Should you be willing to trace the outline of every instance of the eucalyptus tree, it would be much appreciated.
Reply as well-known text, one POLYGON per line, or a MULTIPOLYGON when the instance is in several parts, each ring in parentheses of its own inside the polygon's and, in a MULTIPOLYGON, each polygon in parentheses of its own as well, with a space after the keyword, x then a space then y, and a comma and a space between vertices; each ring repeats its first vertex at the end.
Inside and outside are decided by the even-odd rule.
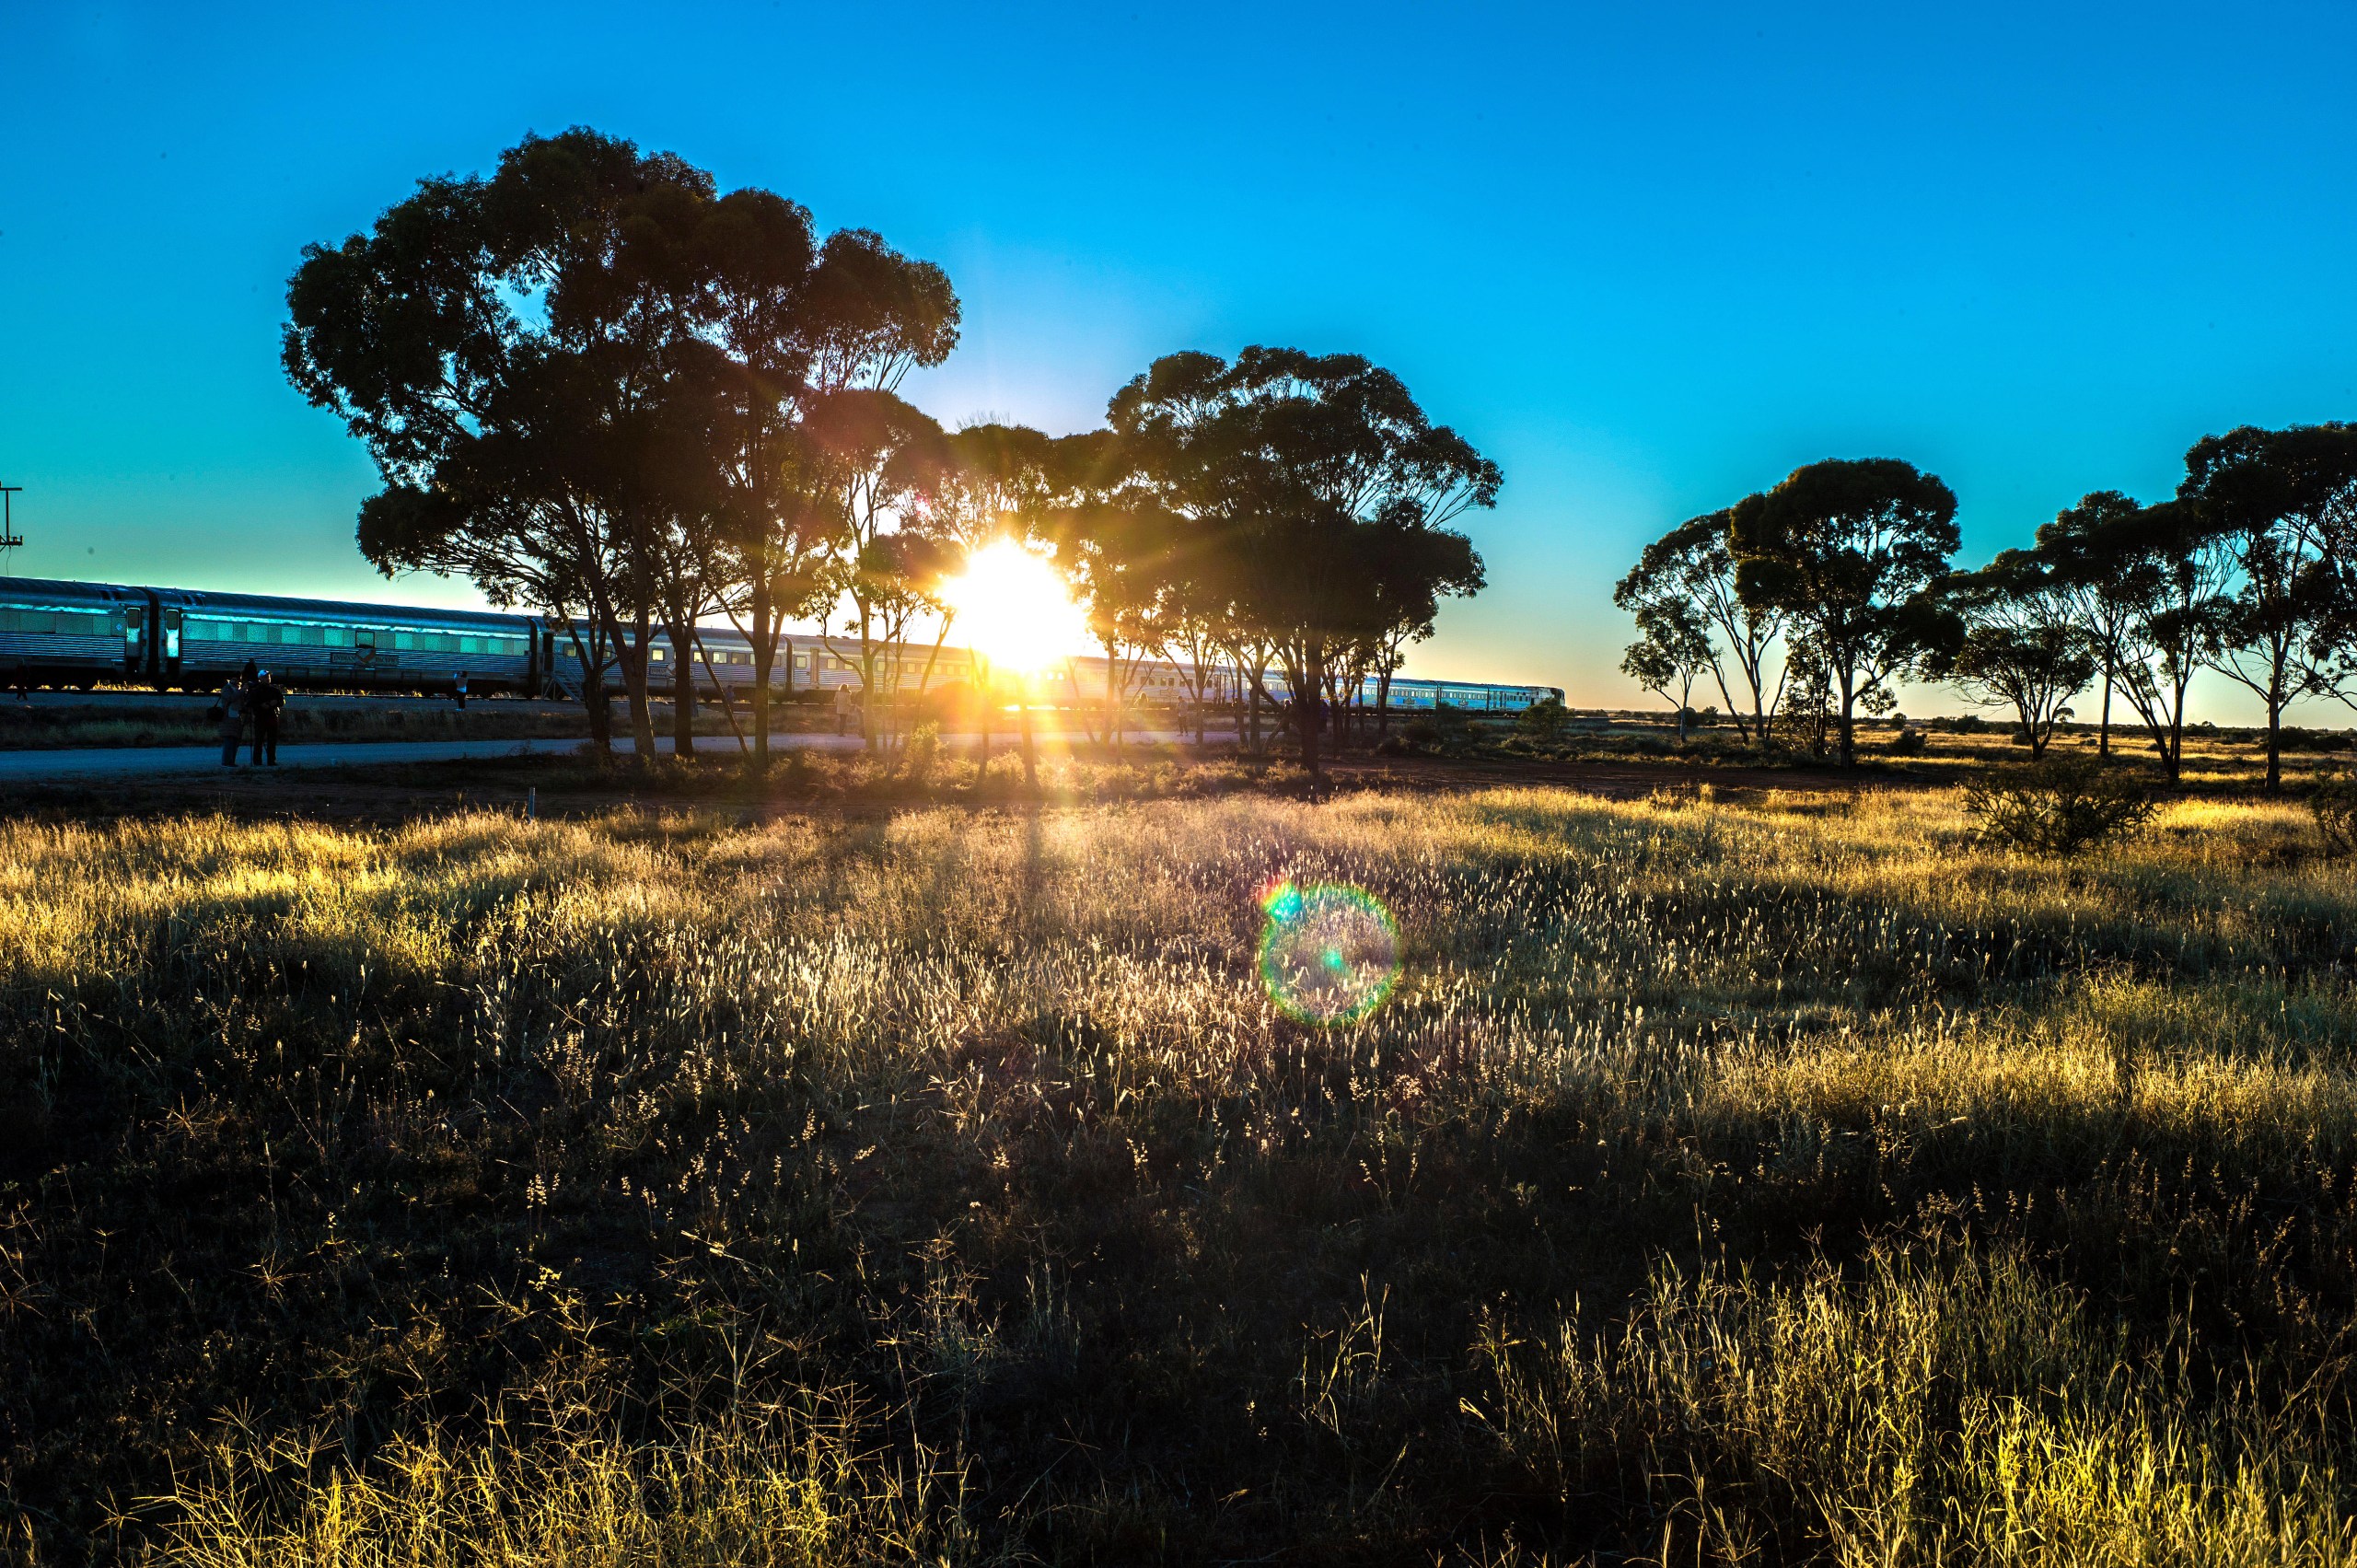
MULTIPOLYGON (((644 155, 631 143, 578 128, 508 148, 492 178, 434 179, 338 246, 310 245, 289 285, 282 361, 293 384, 366 443, 387 489, 363 510, 360 544, 379 569, 464 572, 494 601, 592 620, 623 677, 642 756, 654 749, 645 680, 657 536, 678 511, 646 457, 666 440, 672 415, 663 403, 690 308, 686 239, 713 194, 710 178, 669 154, 644 155)), ((602 704, 602 676, 592 671, 584 698, 602 704)))
POLYGON ((819 395, 806 409, 801 427, 805 481, 822 517, 827 552, 819 572, 819 600, 830 627, 839 615, 860 670, 864 736, 871 750, 882 744, 879 724, 890 691, 898 691, 901 652, 893 646, 894 633, 905 633, 915 606, 910 596, 929 591, 904 573, 908 555, 892 543, 898 534, 919 527, 925 501, 949 465, 949 452, 942 431, 932 418, 887 389, 848 388, 819 395))
POLYGON ((1731 508, 1727 540, 1736 563, 1736 591, 1743 601, 1781 614, 1804 633, 1823 661, 1837 697, 1840 763, 1855 766, 1854 708, 1862 699, 1872 707, 1889 701, 1885 682, 1905 672, 1935 645, 1945 623, 1934 592, 1958 543, 1955 495, 1942 482, 1898 459, 1829 459, 1797 469, 1772 490, 1749 495, 1731 508))
POLYGON ((2130 526, 2142 510, 2138 503, 2116 490, 2089 493, 2038 529, 2035 544, 2050 591, 2066 599, 2096 659, 2103 683, 2098 730, 2098 754, 2109 756, 2112 704, 2116 687, 2126 679, 2136 650, 2136 632, 2142 610, 2152 598, 2158 563, 2145 552, 2126 548, 2130 526))
MULTIPOLYGON (((1351 645, 1382 635, 1384 609, 1377 567, 1376 527, 1440 531, 1469 508, 1492 506, 1502 479, 1496 466, 1449 428, 1433 424, 1397 377, 1359 356, 1255 346, 1229 362, 1202 352, 1167 355, 1115 395, 1108 413, 1131 470, 1154 491, 1166 514, 1202 530, 1230 564, 1238 643, 1263 642, 1285 671, 1305 766, 1320 777, 1318 710, 1331 659, 1351 645)), ((1462 589, 1434 582, 1435 596, 1462 589)))
POLYGON ((2357 424, 2326 424, 2270 430, 2248 425, 2199 441, 2189 450, 2178 498, 2194 510, 2204 535, 2232 561, 2235 589, 2221 606, 2202 661, 2258 696, 2266 712, 2266 790, 2281 792, 2281 717, 2290 703, 2313 694, 2350 701, 2347 681, 2353 570, 2341 552, 2357 539, 2357 424))
POLYGON ((809 411, 832 392, 895 389, 911 368, 940 364, 958 340, 959 305, 941 268, 895 252, 870 230, 841 230, 818 242, 807 209, 764 190, 731 191, 710 205, 697 236, 701 331, 725 354, 733 371, 730 435, 719 469, 724 493, 714 515, 712 574, 726 586, 722 605, 751 644, 756 766, 765 768, 769 758, 769 708, 782 633, 786 623, 826 612, 825 588, 842 581, 844 549, 833 454, 801 428, 809 411))
POLYGON ((1645 547, 1636 565, 1615 587, 1615 604, 1633 613, 1645 606, 1677 601, 1691 605, 1703 620, 1713 645, 1709 668, 1743 738, 1764 749, 1791 670, 1780 667, 1771 684, 1768 672, 1769 658, 1782 633, 1785 615, 1774 607, 1745 599, 1737 590, 1736 563, 1728 538, 1731 511, 1724 509, 1689 519, 1645 547), (1738 699, 1727 681, 1724 660, 1732 660, 1748 703, 1738 699))
POLYGON ((1687 738, 1691 693, 1697 681, 1716 661, 1708 626, 1696 606, 1684 599, 1671 598, 1642 604, 1634 613, 1639 637, 1626 648, 1620 668, 1644 690, 1660 695, 1677 713, 1678 738, 1681 745, 1687 738))
POLYGON ((2101 662, 2072 597, 2055 581, 2049 564, 2032 551, 2002 552, 1986 568, 1952 578, 1944 590, 1956 616, 1952 633, 1936 645, 1929 659, 1930 672, 1948 679, 1969 699, 1984 706, 2011 707, 2034 757, 2043 757, 2057 725, 2071 714, 2070 703, 2094 679, 2101 662))
POLYGON ((2106 687, 2103 747, 2107 749, 2110 699, 2123 698, 2143 726, 2167 777, 2174 783, 2181 773, 2186 701, 2189 684, 2217 633, 2223 590, 2232 573, 2232 555, 2201 523, 2194 507, 2175 501, 2144 507, 2117 492, 2093 493, 2040 528, 2035 547, 2053 590, 2067 597, 2104 672, 2106 687))
MULTIPOLYGON (((1376 682, 1377 734, 1388 734, 1390 685, 1405 660, 1407 646, 1433 636, 1443 598, 1471 596, 1486 585, 1485 565, 1467 537, 1452 529, 1400 524, 1381 517, 1364 534, 1375 601, 1369 622, 1373 630, 1364 642, 1365 660, 1376 682)), ((1356 691, 1363 682, 1353 679, 1350 689, 1356 691)))
POLYGON ((807 323, 805 339, 810 389, 820 396, 862 388, 896 393, 910 370, 941 364, 958 341, 962 309, 946 273, 936 265, 905 257, 870 229, 841 229, 827 237, 801 299, 807 323))

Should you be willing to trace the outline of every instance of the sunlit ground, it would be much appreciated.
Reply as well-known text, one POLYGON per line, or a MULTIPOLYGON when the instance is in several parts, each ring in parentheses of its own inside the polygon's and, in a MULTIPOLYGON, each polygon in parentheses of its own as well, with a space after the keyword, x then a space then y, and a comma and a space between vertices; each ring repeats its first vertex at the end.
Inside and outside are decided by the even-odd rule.
POLYGON ((1954 791, 1764 795, 1749 805, 1518 791, 779 819, 629 813, 572 824, 483 814, 381 830, 208 819, 0 829, 0 1363, 10 1369, 0 1465, 35 1562, 98 1539, 172 1541, 186 1562, 1157 1561, 1178 1541, 1204 1560, 2113 1562, 2343 1561, 2357 1461, 2342 1375, 2357 1221, 2357 1004, 2348 970, 2357 890, 2295 806, 2180 802, 2141 842, 2064 866, 1978 849, 1954 791))

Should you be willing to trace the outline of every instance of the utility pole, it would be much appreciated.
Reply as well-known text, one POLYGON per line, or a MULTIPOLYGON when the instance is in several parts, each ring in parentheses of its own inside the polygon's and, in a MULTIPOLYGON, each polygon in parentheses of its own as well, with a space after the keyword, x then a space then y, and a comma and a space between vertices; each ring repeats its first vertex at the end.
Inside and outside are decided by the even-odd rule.
POLYGON ((11 570, 13 559, 7 552, 22 547, 24 540, 14 533, 12 523, 12 494, 22 492, 22 486, 0 485, 0 571, 11 570))

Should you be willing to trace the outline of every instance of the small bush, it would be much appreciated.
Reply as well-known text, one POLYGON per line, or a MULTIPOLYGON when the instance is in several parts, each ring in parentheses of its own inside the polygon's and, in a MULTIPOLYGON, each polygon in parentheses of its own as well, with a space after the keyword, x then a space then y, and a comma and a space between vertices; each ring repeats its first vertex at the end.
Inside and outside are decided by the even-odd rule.
POLYGON ((2280 749, 2283 751, 2326 752, 2348 749, 2351 745, 2351 735, 2341 731, 2285 726, 2280 732, 2280 749))
POLYGON ((1928 738, 1923 730, 1910 726, 1902 728, 1889 744, 1888 750, 1895 755, 1916 755, 1924 753, 1928 748, 1928 738))
POLYGON ((2320 778, 2307 799, 2327 858, 2342 858, 2357 848, 2357 775, 2342 773, 2320 778))
POLYGON ((1543 743, 1560 739, 1568 728, 1570 715, 1563 703, 1550 697, 1527 708, 1516 717, 1515 729, 1524 738, 1543 743))
POLYGON ((1966 810, 1979 820, 1981 842, 2034 854, 2071 855, 2125 838, 2148 824, 2157 807, 2128 775, 2106 768, 2098 758, 2076 755, 2051 757, 2026 771, 1968 786, 1965 799, 1966 810))
POLYGON ((934 720, 928 719, 918 724, 908 738, 904 757, 906 775, 912 783, 923 784, 931 783, 940 761, 940 726, 934 720))
POLYGON ((1421 715, 1406 723, 1398 733, 1398 748, 1378 748, 1389 754, 1461 757, 1474 752, 1480 738, 1463 713, 1444 707, 1429 714, 1421 715))

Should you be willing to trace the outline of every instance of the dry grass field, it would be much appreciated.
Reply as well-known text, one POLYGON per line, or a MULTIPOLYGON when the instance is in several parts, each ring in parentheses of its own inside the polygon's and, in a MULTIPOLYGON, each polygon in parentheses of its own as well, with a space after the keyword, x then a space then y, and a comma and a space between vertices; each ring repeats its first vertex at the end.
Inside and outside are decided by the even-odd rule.
POLYGON ((552 823, 467 813, 382 827, 204 817, 0 827, 0 1552, 28 1562, 413 1564, 1040 1562, 2261 1564, 2357 1562, 2351 1308, 2357 1291, 2357 884, 2293 806, 2180 800, 2131 845, 2060 864, 1977 847, 1954 790, 1598 797, 1510 787, 1296 802, 1258 796, 741 821, 682 807, 552 823), (1281 877, 1364 888, 1397 916, 1404 961, 1396 992, 1363 1021, 1320 1029, 1272 1006, 1256 963, 1262 888, 1281 877))

